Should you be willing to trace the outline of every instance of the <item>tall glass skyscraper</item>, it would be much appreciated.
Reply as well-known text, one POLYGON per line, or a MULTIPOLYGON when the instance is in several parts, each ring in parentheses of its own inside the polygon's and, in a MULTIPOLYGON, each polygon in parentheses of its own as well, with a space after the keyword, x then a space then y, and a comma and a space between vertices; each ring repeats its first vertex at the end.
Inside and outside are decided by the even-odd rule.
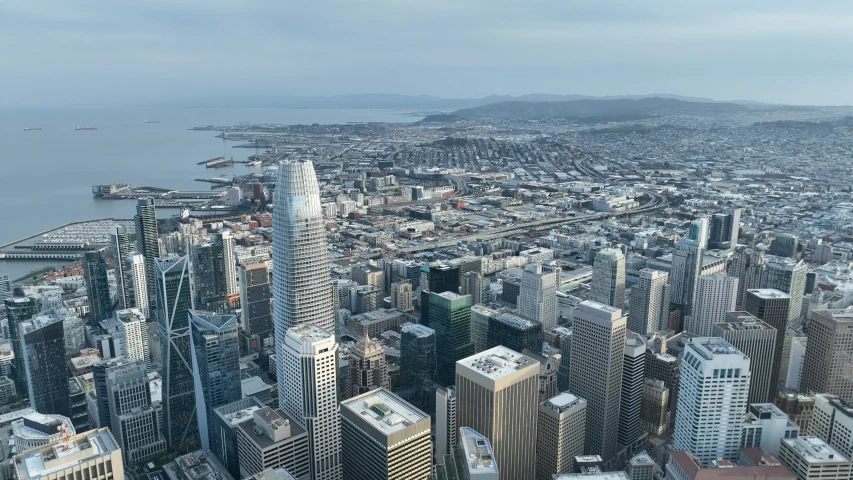
POLYGON ((90 325, 97 330, 100 321, 113 317, 112 304, 110 297, 108 276, 107 275, 106 262, 102 252, 97 251, 86 253, 83 260, 83 270, 89 303, 90 314, 90 325))
POLYGON ((221 244, 209 242, 191 246, 191 257, 193 273, 194 299, 194 306, 199 310, 222 313, 226 312, 227 308, 226 301, 226 277, 224 269, 225 261, 221 244))
POLYGON ((18 392, 27 392, 26 371, 24 365, 24 359, 21 347, 21 337, 19 331, 20 324, 33 318, 38 311, 38 303, 34 297, 15 297, 4 300, 8 322, 9 337, 14 354, 14 376, 16 383, 16 388, 18 392))
POLYGON ((277 345, 283 345, 287 329, 295 326, 312 323, 329 332, 334 332, 334 315, 325 229, 320 202, 319 188, 312 161, 282 161, 279 165, 274 205, 273 259, 275 267, 273 278, 274 319, 277 345))
POLYGON ((158 330, 160 337, 163 368, 162 377, 162 394, 164 433, 169 449, 176 449, 188 441, 196 440, 198 436, 198 425, 196 421, 194 382, 192 373, 189 325, 189 311, 191 307, 191 294, 188 258, 172 255, 162 258, 157 258, 155 262, 158 330))
POLYGON ((136 245, 137 252, 143 256, 145 260, 145 269, 149 303, 149 308, 153 313, 155 311, 157 298, 156 291, 156 280, 157 274, 155 270, 155 260, 159 255, 158 233, 155 208, 153 199, 149 198, 143 198, 138 200, 135 217, 136 245))
POLYGON ((65 359, 65 345, 63 323, 57 317, 40 316, 20 324, 21 348, 23 352, 31 408, 40 413, 70 416, 70 407, 68 382, 69 374, 65 359))
POLYGON ((114 265, 117 287, 117 300, 119 309, 125 309, 134 307, 133 299, 126 284, 127 276, 125 271, 126 267, 125 260, 135 248, 130 242, 130 237, 125 226, 116 225, 110 229, 110 240, 114 261, 114 265))

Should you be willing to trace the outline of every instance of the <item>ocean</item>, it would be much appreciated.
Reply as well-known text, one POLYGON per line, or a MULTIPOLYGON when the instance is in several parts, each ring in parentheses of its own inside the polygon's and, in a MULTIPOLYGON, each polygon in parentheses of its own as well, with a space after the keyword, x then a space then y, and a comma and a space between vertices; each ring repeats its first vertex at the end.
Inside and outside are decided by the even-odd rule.
MULTIPOLYGON (((362 121, 385 122, 409 122, 418 120, 399 111, 386 110, 196 108, 92 108, 88 109, 0 109, 0 142, 3 152, 0 158, 0 245, 70 222, 102 218, 133 218, 136 202, 129 200, 96 200, 91 193, 91 185, 118 183, 192 190, 208 190, 210 185, 192 180, 201 177, 229 177, 261 170, 239 164, 229 168, 209 169, 196 164, 200 161, 221 156, 242 160, 255 153, 256 149, 232 148, 237 142, 227 142, 215 137, 218 132, 187 130, 195 126, 235 124, 239 122, 294 124, 331 124, 362 121), (97 130, 75 131, 78 126, 95 126, 97 130), (34 127, 43 128, 37 131, 23 131, 34 127), (153 119, 160 123, 143 123, 153 119)), ((8 274, 12 280, 46 264, 42 262, 0 261, 0 276, 8 274)), ((162 215, 167 217, 177 212, 164 208, 162 215)))

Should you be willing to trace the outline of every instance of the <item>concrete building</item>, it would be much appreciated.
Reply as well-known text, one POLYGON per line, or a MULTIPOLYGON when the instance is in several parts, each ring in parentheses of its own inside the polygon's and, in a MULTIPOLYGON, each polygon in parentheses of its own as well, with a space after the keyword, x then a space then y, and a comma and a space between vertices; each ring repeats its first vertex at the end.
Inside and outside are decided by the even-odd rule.
POLYGON ((713 334, 714 336, 723 338, 751 359, 751 373, 748 403, 765 403, 773 399, 777 389, 771 385, 772 368, 775 363, 775 345, 777 333, 774 328, 747 312, 728 312, 726 316, 726 322, 715 324, 713 334))
POLYGON ((791 306, 791 296, 775 289, 761 288, 746 291, 744 302, 745 311, 760 319, 772 327, 776 329, 776 339, 770 380, 771 396, 777 391, 780 379, 785 380, 781 373, 782 353, 789 322, 789 317, 788 313, 791 306))
POLYGON ((759 289, 762 287, 766 266, 764 258, 764 248, 762 244, 754 248, 743 246, 738 246, 727 269, 727 273, 731 276, 738 278, 738 291, 735 308, 742 311, 745 307, 745 301, 746 291, 752 289, 759 289))
POLYGON ((391 307, 403 312, 408 312, 413 310, 413 293, 412 284, 407 281, 402 282, 393 282, 391 285, 391 307))
POLYGON ((11 423, 12 439, 15 443, 13 452, 22 452, 46 445, 58 444, 63 438, 62 430, 64 426, 68 435, 75 435, 76 431, 68 417, 54 414, 48 415, 32 412, 11 423))
POLYGON ((344 480, 427 480, 432 472, 430 417, 385 388, 380 388, 349 399, 341 403, 341 414, 344 476, 344 480))
POLYGON ((674 449, 691 451, 700 461, 703 467, 720 458, 732 461, 737 460, 748 393, 750 377, 750 359, 724 339, 713 337, 695 337, 687 342, 681 362, 681 370, 673 444, 674 449))
POLYGON ((240 423, 235 428, 239 461, 240 478, 256 475, 267 469, 286 468, 291 474, 299 479, 310 479, 310 470, 311 458, 309 454, 309 439, 307 431, 281 410, 274 410, 269 407, 265 407, 252 411, 251 419, 240 423))
POLYGON ((373 390, 377 388, 390 388, 390 382, 385 354, 381 344, 370 339, 369 335, 365 335, 363 339, 357 342, 351 349, 348 365, 347 393, 345 398, 351 398, 373 390))
POLYGON ((797 480, 849 480, 851 476, 851 460, 833 448, 820 438, 812 436, 806 436, 793 439, 786 439, 781 442, 779 460, 797 475, 797 480))
POLYGON ((826 394, 815 394, 814 399, 814 408, 812 414, 811 429, 810 433, 823 439, 843 455, 849 458, 853 455, 853 406, 836 395, 826 394))
POLYGON ((846 402, 853 403, 853 382, 848 373, 853 365, 853 310, 816 310, 812 312, 809 327, 809 333, 803 365, 801 388, 803 392, 826 393, 836 395, 846 402))
MULTIPOLYGON (((131 292, 126 283, 127 278, 124 261, 135 249, 135 245, 131 246, 130 237, 126 227, 120 225, 116 225, 110 228, 110 245, 112 252, 117 289, 116 298, 119 309, 126 309, 135 307, 131 292)), ((0 301, 3 297, 0 293, 0 301)))
POLYGON ((640 429, 654 436, 661 436, 667 431, 671 421, 669 411, 669 389, 662 380, 652 379, 646 378, 643 383, 642 406, 640 417, 640 429))
POLYGON ((445 480, 499 480, 499 469, 489 439, 469 427, 461 427, 459 431, 460 445, 453 449, 452 453, 445 456, 441 463, 437 463, 435 467, 436 474, 433 478, 445 480))
POLYGON ((12 459, 18 480, 58 480, 62 478, 84 478, 83 474, 90 474, 94 477, 115 480, 125 480, 121 449, 107 428, 101 428, 71 436, 63 443, 33 448, 17 455, 12 459))
POLYGON ((237 427, 241 424, 252 420, 254 412, 265 407, 264 403, 253 396, 250 396, 213 409, 213 420, 210 432, 210 444, 212 452, 234 478, 241 478, 238 450, 238 434, 237 427))
POLYGON ((631 458, 628 462, 626 470, 631 480, 655 480, 655 470, 657 466, 654 460, 650 457, 648 453, 644 450, 631 458))
POLYGON ((717 460, 707 466, 703 466, 697 457, 687 451, 669 451, 669 457, 665 468, 667 480, 753 480, 757 479, 776 480, 796 480, 796 475, 771 454, 761 449, 743 449, 741 453, 741 462, 736 464, 727 460, 717 460))
POLYGON ((584 454, 583 453, 585 443, 586 401, 568 392, 564 392, 539 404, 538 413, 536 457, 536 480, 550 480, 553 474, 574 471, 574 457, 584 454))
POLYGON ((163 466, 162 470, 165 474, 164 480, 233 480, 230 475, 210 451, 202 450, 195 450, 195 451, 176 457, 174 461, 163 466))
POLYGON ((435 450, 435 464, 443 463, 445 455, 452 455, 454 449, 457 445, 457 404, 456 391, 455 387, 440 387, 436 387, 435 428, 436 443, 435 450))
POLYGON ((539 365, 536 361, 504 347, 496 347, 458 361, 456 372, 457 406, 457 424, 461 427, 469 427, 481 433, 491 440, 495 457, 500 467, 500 479, 532 478, 535 472, 536 454, 536 428, 538 401, 538 381, 539 365))
POLYGON ((593 269, 592 288, 589 298, 594 301, 620 309, 624 307, 625 299, 625 257, 621 250, 613 248, 608 248, 600 250, 595 257, 593 269))
POLYGON ((621 397, 621 387, 623 379, 624 352, 627 335, 627 319, 620 309, 593 301, 583 301, 576 310, 573 326, 573 335, 570 382, 569 391, 587 401, 587 417, 585 439, 585 453, 601 455, 606 461, 612 460, 617 452, 621 397))
POLYGON ((642 431, 640 427, 640 420, 641 416, 645 367, 646 345, 642 335, 629 331, 626 336, 624 352, 623 370, 619 414, 618 445, 633 451, 642 441, 642 431))
POLYGON ((760 447, 770 452, 775 456, 779 456, 780 442, 785 439, 798 438, 801 429, 795 424, 777 407, 770 403, 750 404, 744 420, 741 442, 741 448, 755 448, 760 447))
POLYGON ((115 315, 124 343, 124 353, 127 358, 133 360, 141 360, 145 362, 148 371, 150 371, 151 363, 149 348, 149 336, 146 318, 140 309, 136 308, 117 310, 115 315))
POLYGON ((725 321, 726 313, 735 310, 738 279, 722 273, 711 275, 702 275, 697 278, 697 284, 693 303, 694 307, 692 314, 685 319, 684 331, 695 336, 711 336, 715 324, 725 321))
POLYGON ((653 333, 664 329, 668 318, 669 308, 669 275, 665 272, 645 268, 639 271, 639 282, 631 288, 630 307, 628 322, 628 328, 633 332, 642 334, 653 333))
POLYGON ((539 323, 544 331, 550 330, 556 327, 557 311, 557 302, 556 293, 558 284, 559 268, 547 266, 539 263, 525 265, 523 272, 520 291, 517 302, 517 312, 521 316, 539 323))
POLYGON ((123 283, 128 299, 128 304, 133 308, 139 309, 147 319, 154 319, 156 312, 152 312, 150 308, 149 290, 147 287, 147 282, 146 261, 144 256, 138 253, 134 253, 123 259, 125 277, 123 283))

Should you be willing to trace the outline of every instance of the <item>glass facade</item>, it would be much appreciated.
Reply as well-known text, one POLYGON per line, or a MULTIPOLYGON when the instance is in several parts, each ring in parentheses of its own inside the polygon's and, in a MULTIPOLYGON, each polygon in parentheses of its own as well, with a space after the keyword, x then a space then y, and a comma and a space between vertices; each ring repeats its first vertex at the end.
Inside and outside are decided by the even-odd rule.
POLYGON ((64 331, 62 322, 55 319, 49 322, 36 320, 21 324, 22 347, 29 391, 30 406, 38 412, 45 414, 59 414, 67 417, 71 417, 68 378, 68 368, 65 362, 65 350, 64 331))
POLYGON ((454 385, 455 363, 459 360, 474 354, 474 345, 471 340, 471 298, 468 294, 463 296, 451 292, 437 293, 429 292, 429 311, 430 327, 434 329, 436 334, 437 382, 442 386, 454 385))
POLYGON ((90 325, 97 329, 99 322, 112 317, 112 304, 110 296, 109 285, 107 274, 106 262, 102 252, 87 252, 84 257, 83 264, 84 277, 86 285, 90 311, 90 325))

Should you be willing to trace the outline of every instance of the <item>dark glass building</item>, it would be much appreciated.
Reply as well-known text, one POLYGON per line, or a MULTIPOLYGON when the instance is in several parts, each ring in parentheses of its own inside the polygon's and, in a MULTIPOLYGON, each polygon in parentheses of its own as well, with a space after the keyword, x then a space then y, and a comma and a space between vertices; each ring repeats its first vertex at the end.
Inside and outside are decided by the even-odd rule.
POLYGON ((430 327, 436 331, 437 382, 441 385, 446 386, 453 385, 455 372, 456 362, 473 354, 475 346, 471 340, 471 297, 467 295, 461 295, 447 291, 442 293, 431 292, 428 298, 430 327))
MULTIPOLYGON (((240 295, 242 314, 242 331, 245 338, 253 338, 259 343, 255 349, 246 349, 256 351, 263 348, 263 340, 271 336, 273 328, 271 304, 271 293, 269 276, 266 264, 261 263, 250 265, 244 265, 239 268, 240 286, 240 295)), ((333 301, 338 295, 333 295, 333 301)))
POLYGON ((67 417, 71 416, 69 397, 68 368, 65 362, 65 345, 63 325, 61 321, 52 317, 41 316, 20 324, 21 346, 23 353, 31 408, 40 413, 47 414, 59 414, 67 417))
POLYGON ((15 357, 13 363, 13 376, 16 384, 16 388, 19 393, 27 392, 26 371, 24 365, 24 359, 21 347, 21 337, 19 331, 20 324, 33 318, 38 311, 38 304, 35 298, 29 297, 15 297, 4 300, 8 322, 8 329, 9 337, 15 357))
POLYGON ((436 353, 436 339, 435 330, 423 325, 411 323, 404 323, 401 328, 400 351, 400 390, 396 393, 419 408, 429 413, 434 412, 435 397, 434 391, 437 372, 436 353))
POLYGON ((489 318, 487 348, 492 348, 501 345, 515 351, 524 351, 525 349, 535 352, 541 352, 542 328, 540 323, 536 321, 527 319, 513 314, 504 313, 498 316, 489 318))
POLYGON ((207 242, 209 243, 196 244, 191 247, 195 302, 194 304, 197 309, 205 311, 223 313, 227 311, 226 297, 227 293, 226 282, 224 249, 221 243, 207 242))
POLYGON ((85 253, 83 261, 83 268, 84 278, 86 285, 89 304, 90 325, 97 330, 100 321, 111 318, 113 314, 108 281, 106 263, 103 253, 99 251, 85 253))
POLYGON ((145 262, 145 266, 146 282, 148 290, 149 308, 151 312, 155 312, 157 305, 156 281, 157 273, 155 269, 155 260, 159 255, 159 249, 158 232, 155 207, 153 198, 143 198, 138 200, 135 217, 136 249, 139 254, 143 255, 145 262))

